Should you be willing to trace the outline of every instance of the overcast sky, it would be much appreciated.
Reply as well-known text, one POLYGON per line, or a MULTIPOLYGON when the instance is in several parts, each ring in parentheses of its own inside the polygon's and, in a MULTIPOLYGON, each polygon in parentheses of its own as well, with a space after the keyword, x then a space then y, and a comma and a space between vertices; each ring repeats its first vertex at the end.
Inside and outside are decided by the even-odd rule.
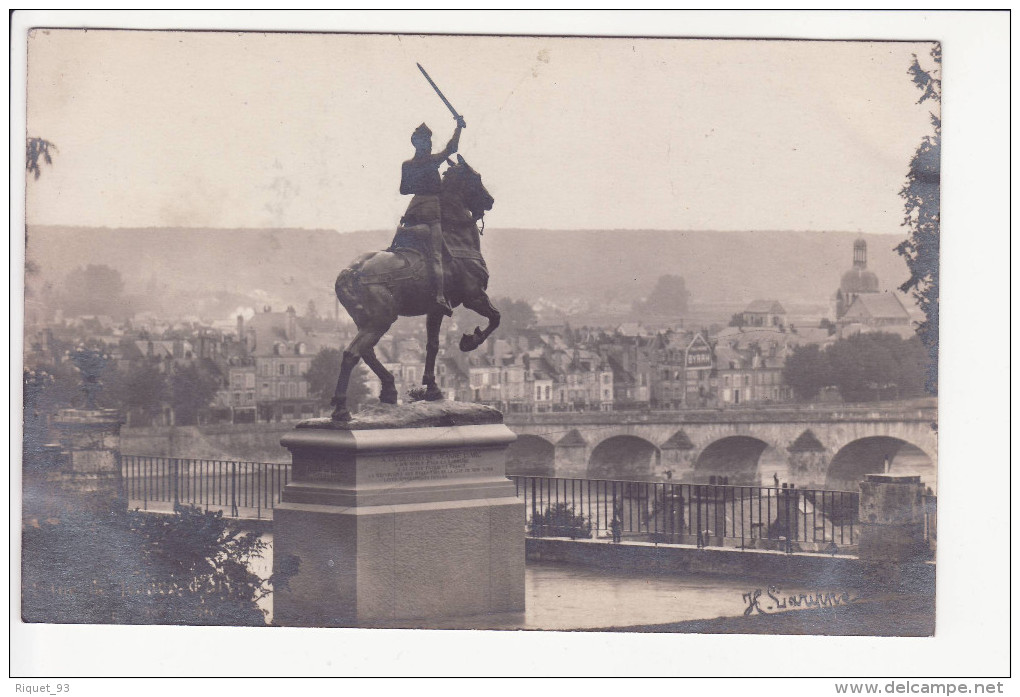
POLYGON ((460 151, 479 172, 496 200, 488 225, 531 228, 752 229, 841 230, 903 235, 900 190, 912 152, 929 129, 928 112, 907 72, 914 53, 927 60, 930 43, 445 37, 37 30, 29 37, 28 133, 51 140, 60 149, 51 168, 29 186, 28 223, 98 226, 291 227, 349 230, 393 228, 407 204, 398 192, 400 162, 411 156, 410 133, 423 120, 434 129, 437 150, 452 133, 453 119, 414 66, 420 61, 467 120, 460 151))

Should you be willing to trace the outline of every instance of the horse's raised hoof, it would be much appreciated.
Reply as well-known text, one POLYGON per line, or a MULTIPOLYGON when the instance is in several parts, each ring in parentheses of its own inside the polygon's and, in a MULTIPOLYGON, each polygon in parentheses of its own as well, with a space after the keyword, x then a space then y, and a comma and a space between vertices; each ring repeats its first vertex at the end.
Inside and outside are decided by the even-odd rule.
POLYGON ((473 350, 481 344, 483 340, 480 328, 476 327, 474 334, 463 334, 459 343, 459 347, 462 352, 468 352, 473 350))
POLYGON ((445 397, 442 391, 434 384, 431 384, 426 387, 424 398, 427 401, 439 401, 444 399, 445 397))
POLYGON ((395 386, 384 386, 381 391, 379 398, 381 403, 389 404, 393 405, 397 404, 398 398, 398 393, 395 386))

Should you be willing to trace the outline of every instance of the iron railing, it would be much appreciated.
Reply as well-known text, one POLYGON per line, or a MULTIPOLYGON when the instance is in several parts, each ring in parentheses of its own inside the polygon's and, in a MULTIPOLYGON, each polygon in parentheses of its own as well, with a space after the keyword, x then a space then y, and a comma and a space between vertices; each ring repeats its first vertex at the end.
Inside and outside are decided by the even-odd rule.
POLYGON ((859 494, 855 492, 750 486, 710 485, 513 476, 518 496, 524 499, 528 534, 538 537, 625 537, 655 542, 776 549, 789 552, 810 551, 837 553, 844 547, 857 545, 859 535, 858 520, 859 494))
POLYGON ((122 455, 122 471, 126 497, 133 503, 139 503, 147 510, 150 502, 189 504, 210 510, 222 510, 224 514, 234 517, 253 515, 260 519, 280 502, 280 493, 290 478, 290 465, 273 463, 122 455))
MULTIPOLYGON (((536 537, 601 537, 703 546, 724 546, 838 553, 859 543, 858 492, 794 488, 559 478, 511 475, 518 497, 524 499, 527 533, 536 537)), ((222 512, 231 517, 270 515, 290 477, 290 464, 123 455, 121 459, 125 493, 132 504, 148 509, 150 503, 182 503, 222 512)), ((937 537, 936 496, 925 496, 924 538, 934 546, 937 537)))

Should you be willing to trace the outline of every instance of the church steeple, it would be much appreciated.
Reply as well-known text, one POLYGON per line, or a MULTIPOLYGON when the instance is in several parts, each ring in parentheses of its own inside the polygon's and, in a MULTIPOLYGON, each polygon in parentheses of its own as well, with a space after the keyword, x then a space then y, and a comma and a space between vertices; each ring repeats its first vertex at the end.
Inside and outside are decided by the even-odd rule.
POLYGON ((843 274, 839 290, 836 295, 836 314, 837 320, 843 317, 860 293, 879 293, 879 284, 877 276, 867 269, 867 244, 862 236, 853 243, 853 266, 843 274))
POLYGON ((863 269, 867 269, 867 246, 866 242, 863 238, 859 238, 854 242, 853 265, 856 268, 863 269))

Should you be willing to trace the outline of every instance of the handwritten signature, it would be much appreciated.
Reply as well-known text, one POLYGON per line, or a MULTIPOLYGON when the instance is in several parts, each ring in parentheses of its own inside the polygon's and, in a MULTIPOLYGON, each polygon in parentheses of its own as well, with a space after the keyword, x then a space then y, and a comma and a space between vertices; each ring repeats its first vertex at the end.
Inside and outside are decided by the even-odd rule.
POLYGON ((763 590, 759 588, 742 594, 742 598, 748 605, 745 609, 743 615, 749 616, 755 613, 762 614, 770 614, 797 608, 824 607, 831 607, 851 604, 857 598, 851 598, 850 591, 825 592, 817 591, 809 593, 797 593, 786 595, 774 585, 769 585, 764 592, 766 598, 762 598, 763 590))

